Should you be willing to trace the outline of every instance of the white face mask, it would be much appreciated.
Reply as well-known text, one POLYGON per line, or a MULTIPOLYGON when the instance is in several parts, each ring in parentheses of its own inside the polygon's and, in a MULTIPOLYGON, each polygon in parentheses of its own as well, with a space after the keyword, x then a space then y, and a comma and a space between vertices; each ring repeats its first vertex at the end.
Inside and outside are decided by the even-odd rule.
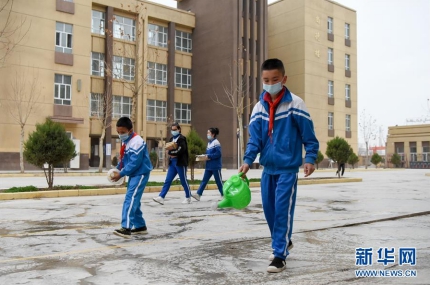
POLYGON ((271 85, 263 83, 263 89, 267 92, 272 96, 276 95, 277 94, 281 91, 283 86, 282 83, 283 82, 278 82, 278 83, 271 85))

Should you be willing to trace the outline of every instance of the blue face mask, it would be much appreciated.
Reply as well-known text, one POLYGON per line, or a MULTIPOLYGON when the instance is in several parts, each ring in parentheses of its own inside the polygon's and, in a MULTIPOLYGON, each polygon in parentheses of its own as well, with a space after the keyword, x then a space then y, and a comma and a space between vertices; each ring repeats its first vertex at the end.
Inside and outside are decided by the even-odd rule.
POLYGON ((172 136, 178 136, 179 135, 179 131, 171 131, 172 136))
POLYGON ((123 141, 127 140, 129 138, 130 134, 126 133, 127 134, 118 134, 119 138, 123 141))
POLYGON ((212 136, 211 135, 207 135, 207 138, 208 140, 212 140, 212 136))
POLYGON ((283 86, 282 87, 282 82, 278 82, 278 83, 272 85, 266 84, 263 83, 263 89, 271 95, 273 96, 277 94, 281 91, 283 86))

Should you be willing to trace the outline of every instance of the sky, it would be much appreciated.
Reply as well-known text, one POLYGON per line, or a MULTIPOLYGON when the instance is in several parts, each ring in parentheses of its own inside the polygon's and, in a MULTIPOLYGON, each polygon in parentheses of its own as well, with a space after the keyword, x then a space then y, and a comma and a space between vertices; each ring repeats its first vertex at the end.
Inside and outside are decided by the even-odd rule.
MULTIPOLYGON (((414 124, 406 121, 428 118, 426 124, 430 124, 430 5, 430 0, 337 0, 338 3, 353 9, 357 12, 358 107, 358 123, 363 119, 362 113, 365 109, 366 118, 371 117, 376 120, 376 125, 382 129, 384 140, 389 126, 414 124)), ((176 1, 170 0, 149 0, 176 8, 176 1)), ((372 144, 378 144, 378 139, 372 144)), ((269 0, 270 4, 276 0, 269 0)), ((362 141, 360 134, 358 141, 362 141)))

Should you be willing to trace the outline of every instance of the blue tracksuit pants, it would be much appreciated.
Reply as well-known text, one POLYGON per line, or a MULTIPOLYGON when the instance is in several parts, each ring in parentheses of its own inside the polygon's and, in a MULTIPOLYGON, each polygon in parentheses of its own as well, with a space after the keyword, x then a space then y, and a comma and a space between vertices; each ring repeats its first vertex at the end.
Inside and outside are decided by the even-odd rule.
POLYGON ((147 225, 143 217, 143 214, 140 208, 141 206, 141 198, 145 187, 149 179, 150 173, 147 174, 129 177, 128 186, 123 205, 121 227, 130 229, 134 228, 139 228, 147 225))
POLYGON ((189 185, 186 177, 187 167, 183 166, 177 166, 177 158, 170 158, 170 163, 166 177, 163 187, 159 195, 164 199, 166 195, 170 188, 172 182, 176 175, 178 174, 182 185, 184 189, 186 198, 190 198, 191 197, 191 193, 189 185))
POLYGON ((261 191, 264 214, 269 227, 272 239, 272 245, 274 256, 285 260, 289 253, 287 247, 291 237, 293 227, 293 223, 297 188, 297 173, 289 173, 274 175, 267 174, 263 171, 261 182, 261 191))
POLYGON ((221 196, 223 196, 223 186, 222 182, 221 169, 217 170, 211 170, 205 169, 204 175, 201 183, 197 191, 197 194, 201 196, 202 196, 204 190, 209 180, 212 176, 213 175, 215 180, 218 187, 219 193, 220 191, 221 196))

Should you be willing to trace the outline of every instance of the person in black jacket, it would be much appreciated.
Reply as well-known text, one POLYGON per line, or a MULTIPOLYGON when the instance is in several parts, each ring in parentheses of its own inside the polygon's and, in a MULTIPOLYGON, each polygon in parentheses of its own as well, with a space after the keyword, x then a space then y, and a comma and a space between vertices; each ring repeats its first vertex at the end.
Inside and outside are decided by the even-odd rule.
POLYGON ((176 143, 176 148, 168 148, 168 154, 170 157, 169 162, 169 166, 166 178, 161 192, 158 197, 153 198, 154 201, 160 204, 164 205, 164 199, 166 195, 170 188, 171 184, 173 180, 176 176, 178 174, 182 185, 184 189, 185 193, 185 200, 181 203, 190 204, 191 202, 191 192, 187 180, 188 152, 186 137, 181 134, 181 129, 179 123, 173 123, 171 127, 171 132, 172 136, 169 141, 176 143))

